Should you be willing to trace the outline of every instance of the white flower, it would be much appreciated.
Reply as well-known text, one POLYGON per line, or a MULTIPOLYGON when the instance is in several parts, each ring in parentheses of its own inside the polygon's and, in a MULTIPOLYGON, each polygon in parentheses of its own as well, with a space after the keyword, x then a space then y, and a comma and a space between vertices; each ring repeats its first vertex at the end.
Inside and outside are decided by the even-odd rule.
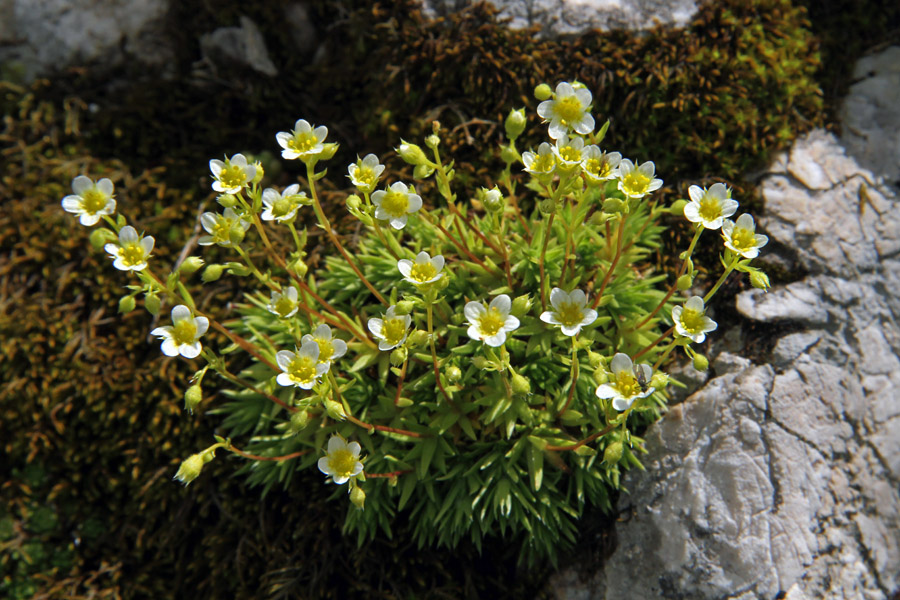
POLYGON ((652 368, 646 364, 634 366, 631 359, 625 353, 617 353, 610 362, 611 376, 610 382, 599 386, 596 390, 596 395, 602 399, 612 399, 613 408, 618 411, 624 411, 631 407, 635 400, 648 396, 656 390, 648 385, 652 376, 652 368))
POLYGON ((629 198, 639 199, 648 194, 658 189, 662 186, 663 181, 655 178, 655 164, 651 161, 645 162, 638 166, 627 159, 622 159, 619 165, 617 176, 619 180, 618 189, 629 198))
POLYGON ((212 186, 215 191, 228 194, 236 194, 249 185, 255 177, 257 169, 255 165, 248 164, 246 157, 241 154, 236 154, 223 162, 213 158, 209 163, 210 169, 215 179, 212 186))
POLYGON ((284 319, 286 319, 297 313, 299 307, 298 296, 298 291, 294 286, 289 286, 281 293, 273 291, 269 302, 266 307, 270 312, 284 319))
POLYGON ((703 299, 698 296, 693 296, 685 302, 684 306, 677 306, 672 309, 672 318, 675 325, 676 335, 688 337, 695 343, 702 343, 705 339, 707 333, 716 329, 717 325, 713 320, 705 315, 705 309, 703 299))
POLYGON ((755 234, 755 224, 753 218, 748 214, 743 214, 738 218, 736 223, 728 219, 725 219, 722 226, 722 233, 726 247, 748 259, 756 258, 759 253, 759 249, 767 244, 768 240, 767 236, 759 234, 755 234))
POLYGON ((300 119, 295 122, 295 126, 292 132, 280 132, 276 134, 276 140, 282 148, 282 157, 286 159, 294 159, 313 156, 323 151, 324 147, 323 141, 327 135, 327 127, 321 126, 314 128, 304 119, 300 119))
POLYGON ((311 203, 305 192, 299 192, 299 184, 292 184, 280 193, 276 190, 272 188, 265 189, 262 195, 262 199, 265 209, 261 215, 261 220, 270 221, 287 222, 292 220, 295 216, 300 205, 311 203))
POLYGON ((318 460, 318 467, 322 473, 332 476, 335 484, 344 484, 351 478, 359 475, 363 470, 363 465, 359 458, 361 448, 358 442, 348 442, 338 435, 334 435, 329 439, 326 455, 318 460))
POLYGON ((542 102, 538 105, 537 112, 545 122, 549 122, 549 137, 557 139, 571 130, 583 135, 591 133, 595 125, 594 119, 589 113, 592 96, 589 90, 583 88, 575 89, 570 83, 562 82, 557 85, 554 99, 542 102))
POLYGON ((580 165, 583 159, 582 151, 584 147, 584 139, 577 136, 570 138, 565 134, 561 134, 557 140, 553 152, 561 164, 570 170, 575 167, 580 165))
POLYGON ((226 208, 222 215, 211 212, 206 212, 201 215, 201 223, 203 227, 210 235, 199 238, 198 243, 205 246, 216 244, 222 246, 228 246, 232 245, 231 235, 232 229, 239 227, 245 231, 250 228, 250 223, 242 218, 231 208, 226 208))
POLYGON ((116 202, 113 198, 114 187, 110 179, 106 178, 100 179, 96 184, 88 177, 81 175, 72 180, 72 189, 75 194, 65 196, 61 203, 64 210, 79 216, 80 223, 85 226, 91 226, 97 223, 103 215, 109 215, 114 213, 116 208, 116 202))
POLYGON ((537 154, 530 151, 524 152, 522 158, 525 168, 524 170, 535 175, 539 175, 547 176, 551 174, 555 171, 557 164, 557 160, 554 152, 554 148, 547 142, 543 142, 539 146, 537 154))
POLYGON ((421 196, 410 192, 408 186, 401 182, 396 182, 386 189, 374 192, 371 199, 376 208, 374 217, 379 220, 389 220, 392 228, 399 230, 407 224, 408 214, 418 211, 422 206, 421 196))
POLYGON ((615 152, 607 153, 602 151, 595 145, 591 145, 586 147, 582 153, 582 166, 583 172, 588 181, 593 183, 597 183, 613 179, 618 175, 616 171, 622 159, 621 153, 615 152))
POLYGON ((189 358, 194 358, 200 354, 203 345, 197 340, 207 331, 209 323, 206 317, 194 317, 189 307, 185 305, 178 305, 172 309, 171 316, 174 325, 155 328, 151 333, 163 340, 161 347, 162 352, 167 356, 173 357, 179 355, 189 358))
POLYGON ((396 315, 396 305, 391 305, 381 319, 377 318, 370 318, 367 323, 369 331, 379 340, 379 350, 390 350, 403 344, 407 338, 408 330, 412 320, 410 315, 396 315))
POLYGON ((690 202, 684 206, 684 215, 690 222, 701 223, 706 229, 717 229, 721 227, 724 219, 734 214, 738 206, 738 202, 730 198, 730 191, 723 183, 715 183, 708 189, 693 185, 689 189, 690 202))
POLYGON ((467 332, 470 338, 482 341, 488 345, 494 347, 502 346, 506 341, 507 333, 512 331, 519 327, 519 319, 509 314, 511 307, 511 301, 508 295, 502 294, 495 297, 487 308, 481 302, 475 301, 468 302, 464 309, 464 313, 470 325, 467 332))
POLYGON ((544 312, 539 316, 543 322, 554 325, 560 325, 562 333, 567 336, 574 336, 578 334, 583 326, 587 326, 594 322, 598 315, 597 311, 587 307, 587 296, 581 289, 576 289, 569 293, 559 288, 554 287, 550 294, 550 303, 554 310, 544 312))
POLYGON ((432 258, 427 252, 423 251, 417 255, 415 262, 407 259, 402 259, 398 261, 398 267, 405 280, 417 286, 425 285, 435 282, 443 276, 442 271, 444 264, 444 258, 440 254, 432 258))
POLYGON ((319 346, 314 340, 303 341, 296 353, 284 350, 276 353, 276 362, 283 372, 276 377, 276 381, 279 385, 287 387, 295 386, 305 389, 310 389, 318 382, 318 378, 325 374, 329 368, 329 363, 319 362, 319 346))
POLYGON ((154 246, 154 238, 150 236, 140 237, 132 226, 126 226, 120 229, 118 243, 108 243, 103 247, 109 254, 115 258, 113 265, 117 269, 126 271, 131 270, 137 271, 145 269, 148 265, 147 260, 154 246))
POLYGON ((347 344, 342 340, 337 338, 333 338, 331 328, 326 324, 320 324, 313 333, 304 335, 301 339, 301 343, 305 344, 310 341, 316 343, 319 349, 318 360, 321 363, 329 363, 339 358, 345 354, 347 350, 347 344))
POLYGON ((361 193, 371 194, 374 191, 380 177, 385 168, 384 165, 380 164, 377 156, 373 154, 368 154, 362 160, 358 159, 356 163, 348 166, 349 177, 351 181, 361 193))

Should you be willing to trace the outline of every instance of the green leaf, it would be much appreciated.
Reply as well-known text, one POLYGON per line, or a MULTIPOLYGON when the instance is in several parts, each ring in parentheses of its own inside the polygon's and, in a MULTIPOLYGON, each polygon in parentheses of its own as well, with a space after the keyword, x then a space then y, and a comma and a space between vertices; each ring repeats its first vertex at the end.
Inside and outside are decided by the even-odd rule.
POLYGON ((398 503, 397 510, 402 510, 411 496, 417 482, 417 479, 411 472, 402 476, 403 481, 403 485, 400 498, 398 503))
POLYGON ((535 491, 540 491, 543 479, 543 451, 538 449, 534 444, 529 447, 528 458, 528 467, 531 480, 532 486, 535 491))
POLYGON ((426 438, 422 443, 422 455, 418 464, 417 472, 419 479, 424 479, 425 477, 437 447, 438 438, 434 437, 426 438))

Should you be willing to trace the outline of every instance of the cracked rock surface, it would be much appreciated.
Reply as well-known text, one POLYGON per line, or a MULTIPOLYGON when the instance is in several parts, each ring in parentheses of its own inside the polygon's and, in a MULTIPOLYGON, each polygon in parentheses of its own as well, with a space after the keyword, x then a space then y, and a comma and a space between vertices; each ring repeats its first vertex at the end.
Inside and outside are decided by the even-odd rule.
POLYGON ((777 326, 789 324, 791 333, 780 338, 765 365, 723 352, 713 361, 714 378, 647 431, 646 472, 630 472, 625 482, 631 493, 622 497, 620 509, 631 518, 617 527, 618 547, 603 569, 587 582, 570 571, 559 574, 556 589, 558 598, 594 600, 621 598, 721 599, 891 599, 900 589, 900 276, 900 201, 880 177, 859 165, 832 134, 814 130, 776 160, 760 185, 767 213, 761 222, 772 241, 770 253, 781 248, 810 273, 806 279, 765 292, 746 291, 737 298, 737 309, 748 318, 777 326))

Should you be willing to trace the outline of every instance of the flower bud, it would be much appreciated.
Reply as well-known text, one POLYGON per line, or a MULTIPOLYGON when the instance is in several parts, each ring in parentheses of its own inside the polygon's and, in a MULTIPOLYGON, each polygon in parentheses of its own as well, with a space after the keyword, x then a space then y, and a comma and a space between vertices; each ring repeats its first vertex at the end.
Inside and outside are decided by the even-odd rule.
POLYGON ((161 301, 155 293, 145 294, 144 303, 145 307, 147 311, 151 314, 155 316, 159 314, 161 306, 161 301))
POLYGON ((624 444, 620 441, 615 441, 608 445, 604 451, 603 460, 610 466, 617 464, 622 458, 624 451, 624 444))
POLYGON ((477 369, 484 370, 488 365, 487 359, 481 356, 476 356, 472 358, 472 363, 477 369))
POLYGON ((534 88, 534 95, 537 100, 542 101, 548 100, 552 94, 552 89, 547 83, 542 83, 534 88))
POLYGON ((600 367, 603 363, 602 359, 603 359, 602 355, 592 351, 593 350, 588 350, 588 361, 592 368, 596 369, 600 367))
POLYGON ((308 267, 303 260, 298 258, 297 260, 293 262, 290 266, 291 270, 301 278, 305 276, 308 270, 308 267))
POLYGON ((353 504, 360 510, 364 509, 364 504, 366 496, 365 492, 358 486, 353 486, 350 491, 350 499, 353 504))
POLYGON ((229 239, 231 243, 235 245, 239 245, 243 240, 246 234, 246 230, 237 222, 229 231, 229 239))
POLYGON ((323 150, 315 157, 319 160, 330 160, 334 156, 338 149, 339 145, 336 143, 325 143, 323 146, 323 150))
POLYGON ((346 419, 346 413, 341 403, 337 402, 333 400, 325 400, 325 406, 327 414, 336 420, 342 421, 346 419))
POLYGON ((405 346, 401 346, 396 348, 391 352, 390 357, 390 361, 392 365, 396 366, 400 366, 407 360, 408 356, 408 351, 405 346))
POLYGON ((123 314, 130 312, 134 309, 136 304, 134 296, 129 295, 120 298, 118 306, 118 313, 123 314))
POLYGON ((401 139, 401 145, 396 151, 405 162, 412 165, 427 165, 429 162, 422 149, 417 145, 406 142, 401 139))
POLYGON ((190 256, 183 261, 179 268, 180 272, 186 275, 191 275, 202 267, 204 263, 203 259, 197 256, 190 256))
POLYGON ((217 202, 222 206, 226 208, 232 208, 237 205, 237 199, 235 195, 229 194, 223 194, 217 197, 217 202))
POLYGON ((511 308, 511 314, 519 319, 529 312, 533 304, 529 294, 525 294, 517 297, 513 300, 511 308))
POLYGON ((425 140, 426 145, 431 149, 435 149, 440 143, 440 138, 436 134, 432 134, 427 136, 425 140))
POLYGON ((118 240, 117 235, 112 231, 106 228, 100 228, 93 230, 89 237, 90 243, 94 249, 99 250, 103 248, 105 244, 118 240))
POLYGON ((462 376, 462 372, 460 368, 454 365, 449 365, 445 370, 445 375, 449 383, 454 383, 460 380, 462 376))
POLYGON ((259 184, 265 175, 265 171, 261 162, 258 160, 253 163, 256 168, 256 173, 251 183, 254 184, 259 184))
POLYGON ((762 271, 755 270, 750 272, 750 279, 751 285, 755 288, 762 289, 767 292, 770 287, 769 277, 762 271))
POLYGON ((224 270, 224 265, 216 264, 210 264, 205 268, 201 277, 202 281, 208 283, 218 280, 221 276, 224 270))
POLYGON ((354 211, 358 211, 361 205, 361 200, 358 196, 354 194, 347 198, 347 204, 348 208, 354 211))
POLYGON ((411 313, 415 306, 415 302, 408 300, 404 300, 396 303, 395 308, 395 314, 401 316, 407 315, 411 313))
POLYGON ((599 385, 607 383, 610 377, 604 367, 600 367, 593 372, 592 376, 595 382, 599 385))
POLYGON ((423 346, 428 342, 429 338, 429 334, 425 331, 417 329, 410 333, 408 339, 408 345, 413 348, 423 346))
POLYGON ((510 384, 514 393, 520 395, 529 395, 531 392, 531 388, 530 381, 525 377, 516 372, 511 378, 510 384))
POLYGON ((667 387, 669 382, 669 378, 667 374, 660 371, 656 371, 652 376, 649 385, 655 389, 659 391, 663 390, 667 387))
POLYGON ((189 413, 193 413, 196 408, 200 403, 202 399, 202 389, 200 385, 195 383, 186 390, 184 396, 185 408, 189 413))
POLYGON ((511 110, 505 121, 505 128, 507 136, 510 140, 514 140, 520 136, 524 130, 527 122, 524 108, 516 110, 511 110))
POLYGON ((683 199, 676 200, 669 208, 668 212, 673 215, 679 215, 683 214, 685 206, 689 203, 683 199))
POLYGON ((589 226, 595 227, 599 227, 605 224, 610 218, 609 214, 605 213, 601 211, 594 211, 590 216, 587 222, 589 226))
POLYGON ((677 279, 676 285, 677 289, 682 291, 687 290, 693 285, 693 278, 692 274, 684 274, 677 279))
POLYGON ((610 214, 619 213, 623 211, 625 207, 625 203, 621 199, 615 198, 609 198, 604 200, 602 206, 602 211, 610 214))
POLYGON ((505 145, 501 147, 501 158, 506 164, 510 164, 519 160, 520 156, 516 150, 511 146, 505 146, 505 145))
POLYGON ((309 421, 309 413, 305 410, 298 410, 291 415, 288 430, 291 434, 296 434, 303 430, 307 425, 309 421))
POLYGON ((205 453, 198 453, 190 456, 182 462, 174 478, 186 485, 188 485, 199 476, 205 463, 210 461, 205 459, 205 453))
POLYGON ((415 179, 423 180, 426 179, 432 175, 435 169, 429 165, 425 164, 418 164, 414 169, 413 175, 415 179))
POLYGON ((706 371, 709 366, 709 361, 704 355, 700 354, 695 354, 693 358, 693 366, 695 370, 702 371, 706 371))
POLYGON ((490 190, 484 190, 482 201, 487 210, 493 212, 499 212, 503 210, 504 206, 504 200, 502 194, 499 189, 496 187, 490 190))
POLYGON ((574 450, 575 454, 581 456, 592 456, 596 454, 596 451, 588 445, 583 445, 578 447, 578 448, 574 450))
POLYGON ((543 199, 539 204, 539 210, 544 216, 548 216, 554 213, 556 209, 556 203, 551 199, 543 199))

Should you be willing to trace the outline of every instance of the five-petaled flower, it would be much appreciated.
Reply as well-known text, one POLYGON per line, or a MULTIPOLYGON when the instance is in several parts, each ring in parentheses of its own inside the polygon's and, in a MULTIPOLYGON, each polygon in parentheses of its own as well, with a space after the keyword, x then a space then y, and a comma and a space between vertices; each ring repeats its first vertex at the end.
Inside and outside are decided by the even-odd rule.
POLYGON ((209 162, 210 169, 215 179, 212 186, 215 191, 227 194, 237 194, 254 180, 257 170, 255 165, 248 164, 246 157, 241 154, 236 154, 224 161, 213 159, 209 162))
POLYGON ((724 219, 734 214, 738 206, 738 202, 730 198, 730 191, 723 183, 715 183, 708 189, 693 185, 689 189, 690 202, 684 206, 684 216, 693 223, 701 223, 706 229, 717 229, 722 226, 724 219))
POLYGON ((115 260, 113 266, 120 270, 127 271, 132 270, 137 271, 145 269, 148 265, 147 261, 154 246, 154 238, 150 236, 140 237, 135 229, 131 226, 124 226, 119 232, 118 243, 107 243, 104 248, 115 260))
POLYGON ((755 233, 755 222, 750 214, 742 214, 735 223, 725 218, 722 227, 722 233, 726 247, 748 259, 756 258, 759 253, 759 249, 767 244, 768 240, 767 236, 755 233))
POLYGON ((694 343, 702 343, 705 339, 707 333, 717 328, 717 323, 705 315, 705 306, 702 298, 698 296, 693 296, 685 302, 684 306, 677 306, 672 309, 672 318, 675 325, 675 331, 678 336, 689 337, 694 343))
POLYGON ((559 168, 570 171, 576 167, 580 166, 583 159, 584 139, 577 136, 570 137, 565 134, 561 134, 553 147, 553 151, 559 162, 559 168))
POLYGON ((344 484, 351 478, 359 475, 363 470, 363 465, 359 458, 361 448, 358 442, 348 442, 339 435, 333 435, 329 440, 325 457, 319 458, 318 467, 321 472, 332 477, 335 484, 344 484))
POLYGON ((578 334, 582 327, 592 324, 596 319, 598 315, 597 311, 587 307, 587 298, 585 292, 577 288, 569 293, 559 288, 554 287, 550 294, 550 301, 553 311, 545 311, 539 317, 545 323, 561 326, 562 333, 567 336, 574 336, 578 334))
POLYGON ((601 399, 612 399, 613 408, 618 411, 624 411, 630 408, 635 400, 646 397, 656 390, 648 385, 652 376, 652 368, 646 364, 634 365, 630 357, 623 353, 617 353, 610 362, 611 377, 609 383, 601 384, 596 390, 596 395, 601 399))
POLYGON ((201 316, 194 318, 190 308, 185 305, 177 305, 172 309, 171 314, 173 325, 169 326, 158 327, 151 331, 151 335, 155 335, 162 339, 161 350, 167 356, 173 357, 179 355, 189 358, 196 358, 201 352, 202 346, 198 339, 207 331, 209 323, 208 318, 201 316))
POLYGON ((276 134, 276 140, 282 148, 282 157, 286 159, 306 159, 322 152, 324 148, 323 142, 328 132, 327 127, 321 126, 314 128, 304 119, 296 120, 293 132, 280 132, 276 134))
POLYGON ((72 182, 73 195, 68 195, 63 198, 61 203, 64 210, 79 216, 79 222, 85 226, 91 226, 97 223, 103 215, 109 215, 114 213, 116 208, 116 202, 113 196, 114 187, 110 179, 104 178, 95 183, 88 177, 79 174, 72 182))
POLYGON ((628 159, 622 159, 618 167, 618 189, 629 198, 639 199, 652 192, 660 188, 664 184, 662 180, 655 178, 655 166, 652 161, 648 161, 641 164, 637 165, 628 159))
POLYGON ((396 315, 396 305, 391 305, 383 315, 383 318, 370 318, 367 323, 369 331, 379 340, 379 350, 390 350, 403 344, 407 337, 409 327, 412 321, 410 315, 396 315))
POLYGON ((527 151, 523 153, 522 159, 525 166, 524 170, 539 177, 547 178, 554 173, 557 165, 557 160, 553 146, 546 142, 543 142, 539 145, 537 153, 527 151))
POLYGON ((333 337, 331 329, 327 324, 319 324, 313 333, 304 335, 301 339, 301 344, 305 344, 310 341, 316 343, 319 349, 318 362, 323 363, 329 363, 343 356, 347 351, 347 344, 343 340, 333 337))
POLYGON ((582 153, 582 168, 585 178, 591 183, 599 183, 616 178, 616 171, 622 159, 622 155, 617 152, 612 152, 608 153, 600 150, 596 145, 590 145, 585 147, 582 153))
POLYGON ((348 166, 348 176, 353 184, 361 193, 370 194, 374 191, 381 175, 385 168, 379 161, 378 157, 374 154, 368 154, 362 159, 358 159, 356 163, 348 166))
POLYGON ((270 301, 267 305, 267 310, 281 318, 286 319, 297 313, 299 306, 298 298, 299 300, 298 290, 293 285, 283 289, 281 293, 272 290, 270 301))
POLYGON ((396 182, 386 189, 374 192, 371 199, 376 208, 374 217, 379 220, 389 220, 391 227, 398 230, 403 228, 408 220, 408 214, 418 211, 422 206, 422 200, 420 196, 411 192, 409 187, 401 182, 396 182))
POLYGON ((589 111, 592 98, 590 91, 584 88, 574 88, 569 82, 562 82, 557 85, 554 98, 540 103, 537 108, 537 113, 545 122, 549 122, 549 137, 557 139, 571 130, 583 135, 589 134, 593 131, 595 124, 594 120, 589 111))
POLYGON ((300 192, 298 184, 292 184, 286 188, 282 193, 272 188, 265 189, 262 195, 262 201, 265 209, 260 216, 262 220, 268 221, 287 222, 293 220, 300 205, 311 203, 311 199, 307 197, 305 192, 300 192))
POLYGON ((464 313, 470 325, 467 332, 470 338, 482 341, 491 347, 498 347, 504 344, 508 333, 518 328, 520 323, 516 317, 509 314, 512 306, 509 296, 504 293, 495 297, 487 308, 480 301, 470 301, 465 305, 464 313))
POLYGON ((415 261, 407 259, 402 259, 398 261, 398 267, 405 280, 417 286, 421 286, 432 283, 440 279, 443 275, 442 271, 444 264, 444 256, 438 255, 431 257, 427 251, 422 251, 416 257, 415 261))
POLYGON ((319 345, 313 340, 302 341, 300 348, 295 352, 283 350, 276 353, 276 361, 282 372, 275 377, 278 384, 286 387, 295 386, 305 389, 311 389, 317 383, 319 378, 328 371, 330 363, 324 362, 319 362, 319 345))
POLYGON ((205 246, 216 244, 222 246, 228 246, 232 245, 232 231, 238 228, 242 231, 235 231, 241 234, 250 228, 250 223, 242 218, 231 208, 226 208, 222 215, 211 212, 206 212, 201 215, 201 223, 203 227, 210 235, 200 237, 198 243, 205 246))

